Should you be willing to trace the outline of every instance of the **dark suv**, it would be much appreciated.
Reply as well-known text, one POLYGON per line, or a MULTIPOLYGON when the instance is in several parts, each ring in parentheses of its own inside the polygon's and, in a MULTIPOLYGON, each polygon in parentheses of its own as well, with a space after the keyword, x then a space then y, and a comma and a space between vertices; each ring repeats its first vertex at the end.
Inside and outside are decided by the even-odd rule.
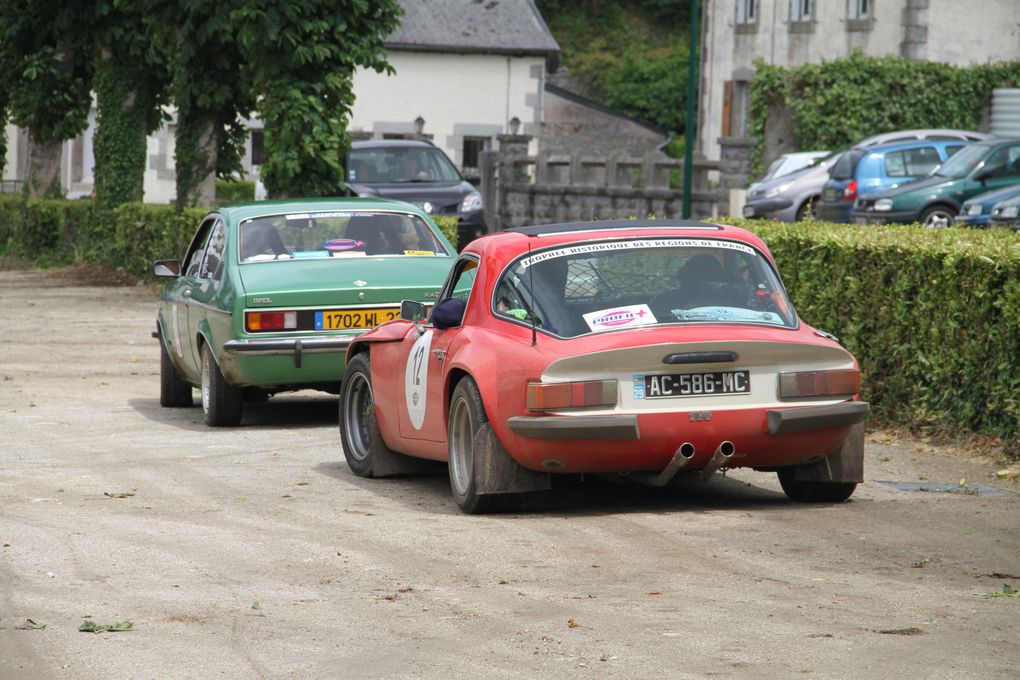
POLYGON ((458 247, 462 248, 470 241, 486 232, 484 208, 481 194, 460 173, 447 156, 430 142, 415 140, 384 140, 354 141, 345 165, 348 194, 357 196, 390 198, 405 201, 418 206, 431 216, 458 217, 458 247))

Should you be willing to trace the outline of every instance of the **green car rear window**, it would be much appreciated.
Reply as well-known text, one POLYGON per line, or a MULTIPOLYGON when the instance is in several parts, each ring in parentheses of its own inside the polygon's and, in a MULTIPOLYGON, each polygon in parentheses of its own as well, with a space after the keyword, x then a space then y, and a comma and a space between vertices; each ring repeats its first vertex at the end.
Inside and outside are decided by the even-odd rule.
POLYGON ((407 213, 355 211, 330 211, 324 212, 274 215, 245 220, 238 226, 239 256, 241 263, 311 259, 387 256, 450 256, 449 252, 432 230, 419 216, 407 213))

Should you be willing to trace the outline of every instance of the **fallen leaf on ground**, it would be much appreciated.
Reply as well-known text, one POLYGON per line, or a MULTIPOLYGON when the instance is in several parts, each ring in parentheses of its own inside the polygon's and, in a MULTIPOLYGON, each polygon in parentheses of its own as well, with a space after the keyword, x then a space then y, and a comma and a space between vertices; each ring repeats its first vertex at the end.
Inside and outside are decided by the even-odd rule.
POLYGON ((82 622, 78 630, 82 632, 100 633, 101 632, 123 632, 133 630, 133 623, 129 619, 111 624, 98 624, 93 621, 88 620, 82 622))
POLYGON ((568 627, 572 629, 577 628, 584 627, 572 618, 569 618, 567 623, 568 627))
POLYGON ((117 493, 104 492, 104 496, 111 498, 120 499, 131 497, 136 494, 133 492, 115 492, 117 493))
POLYGON ((46 628, 46 624, 42 624, 37 622, 32 619, 28 618, 24 623, 15 627, 15 629, 20 630, 37 630, 46 628))
POLYGON ((995 591, 985 594, 985 597, 991 598, 1004 597, 1020 597, 1020 590, 1014 589, 1010 584, 1004 584, 1001 591, 995 591))
POLYGON ((887 635, 894 635, 911 636, 924 634, 924 631, 915 627, 910 627, 911 628, 877 630, 876 632, 887 635))

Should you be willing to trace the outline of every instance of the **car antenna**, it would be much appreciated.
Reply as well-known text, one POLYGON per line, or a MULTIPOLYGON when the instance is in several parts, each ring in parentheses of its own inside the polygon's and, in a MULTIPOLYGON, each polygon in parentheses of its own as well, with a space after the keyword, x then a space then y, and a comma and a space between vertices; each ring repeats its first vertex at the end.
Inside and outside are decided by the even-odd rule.
POLYGON ((537 336, 536 323, 535 302, 536 296, 534 287, 533 272, 534 263, 530 262, 531 258, 531 245, 530 238, 528 242, 529 278, 529 286, 532 299, 531 298, 530 312, 532 336, 532 347, 537 346, 537 336))

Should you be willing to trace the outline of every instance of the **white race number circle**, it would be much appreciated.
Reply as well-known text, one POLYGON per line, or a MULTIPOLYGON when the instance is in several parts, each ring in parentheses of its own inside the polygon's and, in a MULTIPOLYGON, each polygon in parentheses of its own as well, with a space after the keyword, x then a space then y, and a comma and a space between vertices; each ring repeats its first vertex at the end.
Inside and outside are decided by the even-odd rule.
POLYGON ((433 330, 429 330, 416 340, 409 354, 405 371, 405 400, 411 424, 417 431, 422 428, 425 420, 426 400, 426 391, 428 368, 428 356, 430 351, 433 334, 433 330))

